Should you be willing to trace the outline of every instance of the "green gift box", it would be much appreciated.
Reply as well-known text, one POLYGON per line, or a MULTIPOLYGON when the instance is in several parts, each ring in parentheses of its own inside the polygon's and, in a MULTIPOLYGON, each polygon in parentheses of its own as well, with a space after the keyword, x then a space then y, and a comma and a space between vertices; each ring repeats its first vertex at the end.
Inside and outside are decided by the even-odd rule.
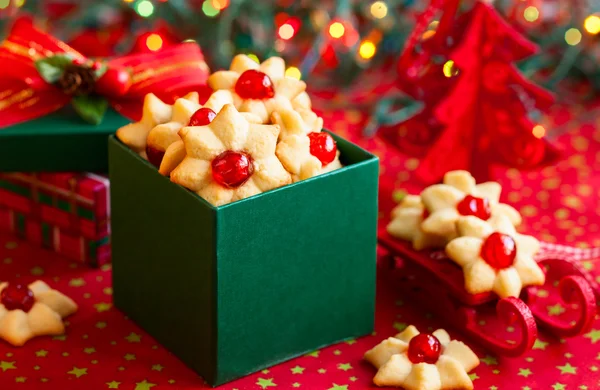
POLYGON ((111 184, 113 284, 115 305, 212 385, 218 385, 342 340, 368 334, 373 330, 375 302, 378 158, 350 143, 334 135, 345 166, 341 169, 223 206, 214 207, 191 191, 172 183, 152 166, 112 136, 109 141, 109 167, 111 184))
POLYGON ((69 106, 59 111, 41 118, 0 129, 0 171, 9 172, 13 171, 36 172, 107 172, 108 168, 107 143, 108 136, 112 134, 122 126, 128 124, 130 120, 122 116, 112 109, 108 109, 100 125, 91 125, 80 118, 69 106))

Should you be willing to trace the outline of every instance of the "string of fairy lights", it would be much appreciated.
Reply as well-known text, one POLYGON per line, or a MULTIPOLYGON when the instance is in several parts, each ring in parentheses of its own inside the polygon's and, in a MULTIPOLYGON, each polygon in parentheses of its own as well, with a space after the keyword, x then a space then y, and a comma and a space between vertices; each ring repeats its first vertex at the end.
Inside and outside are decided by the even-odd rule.
MULTIPOLYGON (((580 43, 583 37, 582 30, 592 35, 596 35, 600 34, 600 14, 592 14, 587 16, 580 27, 573 27, 566 30, 564 38, 566 43, 570 45, 576 45, 580 43)), ((230 0, 203 0, 201 9, 205 16, 212 18, 218 17, 220 13, 230 5, 230 0)), ((155 12, 156 8, 152 0, 121 0, 125 3, 133 4, 135 10, 142 18, 151 18, 155 12)), ((284 40, 290 40, 295 36, 298 30, 298 24, 294 24, 287 21, 279 26, 278 33, 279 37, 284 40)), ((370 8, 371 15, 378 19, 384 19, 388 13, 388 7, 385 1, 378 0, 371 3, 370 8)), ((537 5, 529 5, 523 11, 523 20, 531 23, 535 23, 541 18, 542 14, 537 5)), ((367 59, 371 58, 375 55, 376 47, 372 41, 365 41, 361 43, 361 47, 359 52, 362 58, 367 59)), ((339 39, 345 34, 345 26, 339 22, 333 22, 329 27, 329 32, 332 38, 339 39)), ((23 7, 27 0, 0 0, 0 10, 5 9, 12 5, 17 8, 23 7)), ((154 0, 158 3, 165 3, 170 0, 154 0)))
MULTIPOLYGON (((166 20, 180 40, 195 40, 203 47, 211 64, 216 67, 226 66, 234 54, 241 52, 257 59, 275 55, 284 56, 290 65, 287 71, 288 76, 307 79, 319 70, 349 83, 363 70, 377 66, 387 59, 397 57, 417 15, 426 7, 427 1, 405 0, 305 0, 301 1, 287 0, 258 1, 254 0, 106 0, 90 2, 81 2, 77 0, 0 0, 0 24, 4 24, 21 9, 25 9, 43 18, 42 4, 52 3, 71 4, 77 9, 64 16, 61 24, 55 24, 56 34, 63 39, 80 27, 98 26, 110 14, 131 11, 139 18, 129 28, 151 31, 144 36, 146 48, 151 51, 161 50, 170 40, 160 32, 151 30, 159 20, 166 20), (70 30, 61 36, 61 30, 70 30)), ((551 68, 561 70, 554 80, 569 76, 573 69, 583 70, 587 77, 597 80, 600 92, 600 40, 600 3, 595 0, 495 0, 494 4, 504 15, 510 23, 517 26, 529 37, 542 47, 541 57, 528 61, 529 75, 551 68)), ((449 61, 443 68, 445 75, 452 76, 457 68, 449 61)), ((125 42, 118 47, 131 47, 132 42, 125 42)), ((131 39, 132 33, 123 39, 131 39)), ((436 33, 434 28, 427 33, 436 33)))
MULTIPOLYGON (((583 37, 582 30, 593 36, 600 34, 600 14, 591 14, 584 19, 581 26, 575 26, 567 29, 564 35, 564 39, 567 44, 573 46, 580 44, 583 37)), ((297 33, 300 26, 300 22, 298 18, 291 18, 283 23, 278 23, 277 33, 280 39, 287 41, 292 39, 297 33)), ((230 0, 204 0, 201 9, 205 16, 212 18, 216 17, 230 5, 230 0)), ((153 2, 150 0, 143 0, 139 1, 131 0, 122 0, 126 3, 135 3, 135 10, 141 16, 146 18, 151 17, 155 9, 153 2)), ((534 24, 542 18, 543 12, 538 5, 529 5, 523 10, 522 17, 524 21, 534 24)), ((360 57, 367 60, 373 57, 378 49, 373 39, 366 39, 361 42, 360 47, 358 52, 360 57)), ((369 7, 370 13, 375 19, 382 19, 386 17, 388 13, 388 4, 384 1, 379 0, 371 3, 369 7)), ((328 30, 330 36, 335 39, 341 39, 346 33, 346 27, 342 22, 334 21, 329 25, 328 30)), ((0 0, 0 9, 3 3, 8 4, 10 0, 0 0)), ((25 0, 15 0, 16 3, 24 3, 25 0)), ((163 3, 169 0, 158 0, 163 3)), ((517 2, 526 0, 516 0, 517 2)))
MULTIPOLYGON (((583 39, 583 31, 593 36, 600 34, 600 15, 595 13, 586 16, 580 26, 574 26, 567 29, 564 35, 564 39, 567 44, 573 46, 578 45, 583 39)), ((544 17, 543 12, 544 14, 543 7, 536 5, 527 5, 522 12, 522 20, 531 24, 536 24, 544 17)), ((553 13, 551 8, 548 13, 553 13)))

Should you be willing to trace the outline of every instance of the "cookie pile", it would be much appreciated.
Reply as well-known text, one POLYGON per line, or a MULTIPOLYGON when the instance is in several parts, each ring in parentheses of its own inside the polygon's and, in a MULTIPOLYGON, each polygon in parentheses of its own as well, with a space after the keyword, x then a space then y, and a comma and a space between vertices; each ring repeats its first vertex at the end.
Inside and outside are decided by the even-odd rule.
POLYGON ((151 94, 145 97, 142 121, 127 125, 117 131, 117 136, 122 142, 158 168, 160 173, 170 177, 171 181, 192 190, 216 207, 340 168, 339 152, 333 138, 327 132, 322 132, 323 120, 312 111, 310 98, 305 91, 307 85, 302 81, 285 76, 285 62, 280 57, 272 57, 259 64, 244 54, 233 59, 229 70, 218 71, 209 76, 208 83, 214 92, 203 106, 199 104, 198 95, 193 93, 176 100, 172 107, 151 94))
POLYGON ((502 298, 513 296, 518 297, 523 287, 534 285, 543 285, 545 281, 545 274, 533 258, 539 250, 539 241, 533 237, 517 233, 516 228, 522 221, 520 214, 513 207, 499 202, 502 187, 498 183, 492 182, 478 184, 468 171, 453 171, 446 174, 442 184, 433 185, 427 188, 419 195, 407 195, 392 212, 392 219, 386 230, 394 237, 412 242, 413 248, 417 250, 428 248, 444 248, 448 257, 463 269, 466 291, 472 294, 483 293, 492 291, 502 298))

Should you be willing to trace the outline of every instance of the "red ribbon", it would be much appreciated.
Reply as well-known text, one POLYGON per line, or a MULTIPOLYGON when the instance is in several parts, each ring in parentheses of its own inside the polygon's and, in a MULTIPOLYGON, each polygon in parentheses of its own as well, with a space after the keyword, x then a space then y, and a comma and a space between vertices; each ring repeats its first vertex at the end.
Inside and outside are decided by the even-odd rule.
MULTIPOLYGON (((53 85, 46 82, 40 75, 34 65, 37 60, 59 54, 68 54, 81 63, 89 60, 64 42, 36 29, 27 19, 20 19, 15 22, 8 37, 0 47, 0 128, 35 119, 56 111, 68 104, 72 97, 53 85)), ((183 43, 164 49, 159 52, 128 55, 107 61, 108 68, 127 68, 131 70, 132 84, 124 96, 111 96, 110 91, 104 95, 114 109, 124 116, 134 120, 139 120, 141 116, 144 96, 149 93, 153 93, 166 102, 171 103, 177 98, 193 91, 205 91, 209 70, 199 47, 193 43, 183 43)))

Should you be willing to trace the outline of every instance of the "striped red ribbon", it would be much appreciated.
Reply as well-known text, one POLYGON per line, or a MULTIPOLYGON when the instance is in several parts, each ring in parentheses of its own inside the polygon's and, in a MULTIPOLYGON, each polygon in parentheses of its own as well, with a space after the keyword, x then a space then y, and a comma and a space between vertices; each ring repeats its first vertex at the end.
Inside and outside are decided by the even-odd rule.
MULTIPOLYGON (((19 19, 14 24, 9 35, 0 47, 0 124, 0 128, 35 119, 49 114, 67 105, 72 97, 55 86, 46 82, 40 75, 34 65, 37 60, 58 54, 68 54, 74 58, 85 62, 87 58, 60 40, 35 28, 28 19, 19 19)), ((105 96, 113 108, 123 115, 133 120, 140 120, 144 96, 148 93, 153 93, 168 103, 181 96, 194 91, 205 92, 209 70, 199 47, 194 43, 182 43, 157 52, 128 55, 106 61, 108 67, 126 67, 132 71, 132 86, 124 96, 116 97, 105 96)))

